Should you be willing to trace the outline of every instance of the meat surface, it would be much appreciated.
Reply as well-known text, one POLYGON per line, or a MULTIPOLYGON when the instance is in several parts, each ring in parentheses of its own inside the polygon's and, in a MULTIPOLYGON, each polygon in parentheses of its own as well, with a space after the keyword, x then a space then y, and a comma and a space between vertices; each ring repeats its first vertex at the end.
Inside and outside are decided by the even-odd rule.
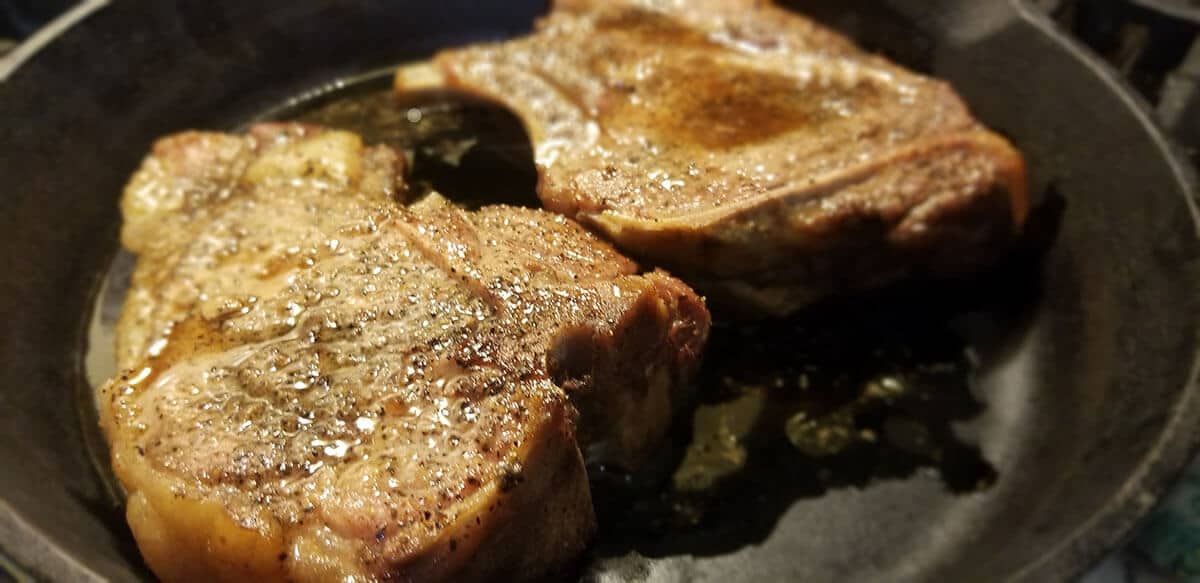
POLYGON ((127 519, 149 567, 167 581, 455 581, 535 579, 560 570, 583 549, 595 525, 581 447, 600 461, 635 465, 665 432, 673 398, 692 372, 709 329, 704 303, 686 285, 660 272, 638 274, 635 264, 566 218, 541 211, 494 205, 467 213, 434 196, 405 208, 401 158, 385 147, 366 147, 355 134, 296 125, 263 125, 244 135, 190 132, 158 141, 124 193, 122 242, 139 257, 118 332, 121 374, 98 390, 97 401, 116 474, 128 492, 127 519))
POLYGON ((799 16, 760 0, 559 0, 531 35, 511 41, 445 50, 428 63, 403 67, 395 78, 398 91, 451 87, 503 103, 523 119, 532 140, 540 177, 539 194, 547 208, 575 218, 635 256, 660 265, 737 310, 782 314, 836 291, 874 286, 913 273, 944 275, 972 269, 990 259, 1019 228, 1026 214, 1027 190, 1023 158, 1007 141, 979 124, 947 83, 914 74, 855 47, 850 41, 799 16))

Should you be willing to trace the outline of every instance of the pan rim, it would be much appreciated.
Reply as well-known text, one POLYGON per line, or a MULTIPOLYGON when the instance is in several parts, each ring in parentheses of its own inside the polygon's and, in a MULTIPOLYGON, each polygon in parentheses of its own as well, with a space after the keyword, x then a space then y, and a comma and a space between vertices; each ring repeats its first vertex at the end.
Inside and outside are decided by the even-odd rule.
MULTIPOLYGON (((1153 446, 1123 484, 1096 513, 1037 559, 1007 577, 1008 581, 1040 581, 1080 575, 1130 538, 1139 524, 1144 520, 1200 450, 1200 426, 1186 421, 1200 416, 1200 348, 1193 355, 1190 371, 1171 415, 1153 446)), ((1121 101, 1158 148, 1182 191, 1184 200, 1192 219, 1193 233, 1200 240, 1200 208, 1195 198, 1200 189, 1200 180, 1195 169, 1181 155, 1181 149, 1153 118, 1149 104, 1098 55, 1063 31, 1050 17, 1033 6, 1029 0, 1009 0, 1020 19, 1060 47, 1086 70, 1096 77, 1121 101)))

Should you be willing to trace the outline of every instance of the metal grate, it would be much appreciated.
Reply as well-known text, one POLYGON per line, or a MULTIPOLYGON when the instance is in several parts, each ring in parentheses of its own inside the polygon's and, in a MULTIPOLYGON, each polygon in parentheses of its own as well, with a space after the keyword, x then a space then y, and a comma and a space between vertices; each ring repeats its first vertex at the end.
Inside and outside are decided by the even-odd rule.
POLYGON ((1200 11, 1200 0, 1038 0, 1038 4, 1055 16, 1061 25, 1103 56, 1156 108, 1160 122, 1186 150, 1193 162, 1200 166, 1200 11))
MULTIPOLYGON (((1196 166, 1200 168, 1200 0, 1033 0, 1036 4, 1054 16, 1061 25, 1109 61, 1154 108, 1160 123, 1175 139, 1196 166)), ((1160 506, 1149 518, 1130 546, 1112 555, 1083 579, 1081 583, 1160 583, 1195 580, 1200 574, 1200 538, 1200 478, 1200 460, 1197 460, 1160 506)))

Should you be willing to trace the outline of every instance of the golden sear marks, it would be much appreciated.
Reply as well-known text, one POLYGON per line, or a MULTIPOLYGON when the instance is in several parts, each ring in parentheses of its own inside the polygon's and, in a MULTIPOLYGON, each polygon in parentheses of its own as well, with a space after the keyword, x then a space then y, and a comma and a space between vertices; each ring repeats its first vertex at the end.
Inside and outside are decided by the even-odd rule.
POLYGON ((612 441, 616 455, 642 455, 665 427, 669 407, 639 407, 640 400, 668 401, 687 376, 708 330, 701 300, 682 284, 662 274, 636 275, 636 266, 573 222, 542 211, 500 206, 465 212, 435 196, 407 208, 395 203, 397 159, 347 133, 287 125, 254 128, 239 159, 243 172, 215 173, 205 164, 164 164, 160 157, 213 160, 206 148, 229 141, 191 134, 164 139, 144 167, 169 170, 140 175, 134 184, 162 194, 197 184, 188 172, 227 177, 201 183, 224 194, 197 192, 191 218, 166 231, 154 222, 178 211, 147 203, 126 216, 129 244, 141 253, 121 327, 128 371, 103 387, 98 400, 117 476, 130 492, 129 520, 150 565, 163 579, 327 579, 331 577, 450 579, 477 569, 483 579, 521 559, 507 546, 486 541, 523 535, 553 549, 533 571, 555 567, 583 547, 593 522, 584 470, 575 436, 576 411, 567 389, 594 394, 625 393, 595 402, 620 407, 591 413, 613 421, 590 439, 612 441), (592 385, 565 388, 550 382, 548 356, 563 328, 590 330, 614 353, 599 361, 615 370, 648 371, 644 361, 662 364, 666 380, 645 391, 646 380, 594 373, 592 385), (649 303, 665 311, 654 330, 622 324, 649 303), (620 352, 629 334, 636 334, 642 354, 620 352), (495 562, 466 561, 481 547, 495 562), (634 425, 642 430, 635 441, 620 441, 634 425))

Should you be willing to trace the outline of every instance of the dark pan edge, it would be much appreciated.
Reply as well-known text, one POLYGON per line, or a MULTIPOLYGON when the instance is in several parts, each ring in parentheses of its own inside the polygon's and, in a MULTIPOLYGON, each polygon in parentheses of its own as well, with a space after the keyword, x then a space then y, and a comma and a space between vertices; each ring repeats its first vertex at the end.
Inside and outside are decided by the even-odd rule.
MULTIPOLYGON (((0 564, 5 569, 18 569, 17 573, 10 573, 15 577, 23 577, 34 580, 63 581, 104 581, 104 579, 47 539, 42 532, 24 520, 20 514, 6 502, 0 500, 0 550, 8 560, 0 564)), ((0 574, 9 574, 1 569, 0 574)))
MULTIPOLYGON (((1200 449, 1200 426, 1192 421, 1200 416, 1200 350, 1194 356, 1189 378, 1155 446, 1121 488, 1090 520, 1080 526, 1070 535, 1037 559, 1009 577, 1009 581, 1041 581, 1064 580, 1079 576, 1128 538, 1200 449)), ((1030 5, 1029 0, 1010 0, 1019 16, 1027 23, 1060 47, 1107 86, 1126 106, 1155 144, 1181 187, 1198 238, 1200 238, 1200 211, 1194 198, 1200 183, 1196 172, 1180 153, 1181 149, 1170 139, 1154 120, 1147 102, 1097 55, 1064 33, 1047 15, 1030 5)))
MULTIPOLYGON (((20 581, 44 578, 48 580, 103 581, 102 577, 49 541, 43 533, 24 519, 21 514, 4 500, 0 500, 0 575, 6 575, 20 581)), ((81 23, 94 13, 108 5, 108 0, 84 1, 62 15, 39 33, 15 49, 11 56, 15 57, 0 73, 0 86, 23 66, 37 57, 41 50, 57 41, 60 36, 81 23)), ((80 362, 74 362, 72 370, 80 370, 80 362)))
MULTIPOLYGON (((18 581, 60 581, 101 582, 108 581, 105 577, 58 546, 36 527, 25 520, 20 512, 0 498, 0 575, 6 571, 18 581)), ((73 352, 68 366, 76 382, 86 382, 84 358, 86 345, 73 352)), ((89 308, 78 325, 77 338, 88 339, 87 328, 93 315, 94 304, 88 303, 89 308)), ((105 272, 92 274, 88 295, 92 297, 101 291, 105 281, 105 272)), ((84 444, 88 456, 94 459, 97 454, 89 444, 84 444)), ((109 252, 105 264, 112 260, 109 252)))
MULTIPOLYGON (((0 499, 0 575, 9 574, 19 581, 50 581, 105 582, 107 578, 58 546, 41 530, 26 520, 18 509, 14 508, 4 499, 0 499)), ((95 304, 89 303, 74 337, 84 339, 84 343, 73 352, 68 366, 75 383, 86 383, 84 356, 86 352, 87 327, 92 318, 95 304)), ((90 277, 88 296, 93 297, 102 290, 106 276, 106 272, 97 272, 90 277)), ((95 459, 96 453, 89 444, 83 444, 89 458, 95 459)), ((105 264, 111 262, 113 253, 106 253, 105 264)))

